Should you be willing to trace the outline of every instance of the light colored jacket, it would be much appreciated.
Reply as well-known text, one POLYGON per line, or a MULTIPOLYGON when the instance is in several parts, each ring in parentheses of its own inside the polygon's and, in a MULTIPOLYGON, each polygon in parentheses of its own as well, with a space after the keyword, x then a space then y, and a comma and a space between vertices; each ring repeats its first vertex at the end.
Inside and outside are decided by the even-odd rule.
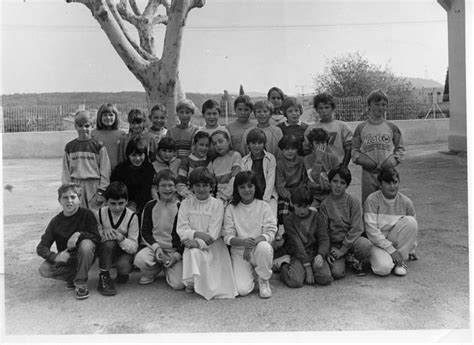
MULTIPOLYGON (((276 158, 270 153, 264 150, 265 155, 263 161, 263 167, 264 175, 266 183, 265 191, 263 196, 263 200, 268 202, 272 197, 278 200, 278 194, 275 187, 276 158)), ((251 154, 249 153, 242 158, 241 167, 242 171, 246 170, 251 172, 253 162, 251 158, 251 154)))

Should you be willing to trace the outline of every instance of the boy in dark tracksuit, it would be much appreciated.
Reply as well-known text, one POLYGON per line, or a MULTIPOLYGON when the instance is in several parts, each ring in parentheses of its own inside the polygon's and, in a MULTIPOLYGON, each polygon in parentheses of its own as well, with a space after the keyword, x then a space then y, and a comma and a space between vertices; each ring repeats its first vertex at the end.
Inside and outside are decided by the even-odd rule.
POLYGON ((284 220, 285 230, 287 234, 289 251, 291 255, 291 259, 281 264, 280 269, 280 278, 287 286, 295 288, 302 287, 304 283, 311 285, 315 284, 322 285, 329 285, 333 280, 328 263, 326 258, 329 252, 330 245, 326 222, 322 216, 317 212, 310 210, 310 206, 313 200, 313 196, 307 186, 301 185, 295 189, 291 196, 291 200, 295 207, 294 211, 284 220))

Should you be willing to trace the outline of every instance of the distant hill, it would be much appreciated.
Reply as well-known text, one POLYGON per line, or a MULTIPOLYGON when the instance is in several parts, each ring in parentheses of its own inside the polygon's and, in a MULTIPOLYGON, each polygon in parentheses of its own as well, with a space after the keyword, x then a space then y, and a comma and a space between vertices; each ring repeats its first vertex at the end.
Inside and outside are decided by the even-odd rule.
POLYGON ((434 80, 421 78, 412 78, 406 77, 406 80, 410 82, 413 86, 415 88, 435 88, 444 87, 444 85, 434 80))

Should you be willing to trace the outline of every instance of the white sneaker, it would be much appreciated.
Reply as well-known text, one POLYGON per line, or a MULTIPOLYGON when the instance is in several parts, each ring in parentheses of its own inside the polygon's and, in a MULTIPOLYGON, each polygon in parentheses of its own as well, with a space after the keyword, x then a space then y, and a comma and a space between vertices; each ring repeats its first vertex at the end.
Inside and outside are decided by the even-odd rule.
POLYGON ((282 264, 285 263, 290 264, 290 255, 284 255, 280 257, 273 260, 273 269, 276 271, 280 271, 281 267, 282 264))
POLYGON ((147 285, 153 283, 155 279, 155 277, 153 277, 141 276, 139 280, 139 284, 142 285, 147 285))
POLYGON ((398 276, 405 276, 407 273, 407 266, 403 263, 400 265, 398 265, 394 267, 393 273, 398 276))
POLYGON ((259 293, 261 298, 268 298, 272 297, 272 293, 270 285, 269 280, 267 280, 259 279, 258 283, 259 287, 259 293))

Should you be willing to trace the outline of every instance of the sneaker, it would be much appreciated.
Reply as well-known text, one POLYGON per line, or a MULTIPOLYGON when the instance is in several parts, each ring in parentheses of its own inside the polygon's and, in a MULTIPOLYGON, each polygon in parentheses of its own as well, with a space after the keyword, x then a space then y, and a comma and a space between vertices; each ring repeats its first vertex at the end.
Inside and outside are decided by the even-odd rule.
POLYGON ((139 284, 142 285, 147 285, 153 283, 155 279, 155 277, 153 277, 141 276, 139 280, 139 284))
POLYGON ((123 284, 127 283, 129 279, 129 275, 127 274, 128 275, 123 275, 117 274, 117 277, 115 279, 115 283, 119 284, 123 284))
POLYGON ((394 274, 398 276, 405 276, 407 273, 407 266, 403 263, 400 265, 396 265, 393 271, 394 274))
POLYGON ((268 298, 272 297, 272 293, 270 285, 269 280, 267 280, 259 279, 258 283, 259 287, 259 291, 260 297, 265 299, 268 298))
POLYGON ((75 288, 74 282, 71 280, 72 281, 67 281, 66 284, 66 290, 74 290, 75 288))
POLYGON ((273 265, 272 269, 277 272, 279 272, 283 263, 291 264, 290 263, 290 256, 288 255, 284 255, 280 257, 273 260, 273 265))
POLYGON ((83 286, 81 287, 76 287, 76 298, 79 299, 85 299, 89 297, 89 291, 87 287, 83 286))
POLYGON ((186 285, 185 290, 188 293, 193 293, 194 291, 194 285, 192 284, 188 284, 190 285, 186 285))
POLYGON ((98 290, 102 295, 107 296, 112 296, 116 294, 116 290, 113 281, 108 273, 100 273, 99 276, 98 290))
POLYGON ((418 259, 417 255, 414 253, 410 253, 409 256, 408 260, 413 261, 417 261, 418 259))

